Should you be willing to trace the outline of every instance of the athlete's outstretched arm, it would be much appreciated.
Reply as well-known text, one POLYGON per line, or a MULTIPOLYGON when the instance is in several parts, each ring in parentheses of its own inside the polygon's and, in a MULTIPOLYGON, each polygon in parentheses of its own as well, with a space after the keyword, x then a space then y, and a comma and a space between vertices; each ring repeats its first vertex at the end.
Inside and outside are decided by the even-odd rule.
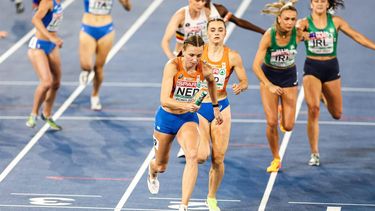
POLYGON ((242 28, 263 34, 265 33, 265 30, 262 28, 244 19, 239 18, 234 15, 230 12, 228 11, 226 7, 220 4, 214 4, 220 15, 225 21, 229 21, 232 22, 238 26, 242 28))
POLYGON ((346 22, 343 18, 336 16, 335 15, 334 20, 335 24, 337 24, 339 30, 343 31, 344 33, 358 43, 365 47, 375 50, 375 43, 371 40, 362 34, 351 27, 348 22, 346 22))

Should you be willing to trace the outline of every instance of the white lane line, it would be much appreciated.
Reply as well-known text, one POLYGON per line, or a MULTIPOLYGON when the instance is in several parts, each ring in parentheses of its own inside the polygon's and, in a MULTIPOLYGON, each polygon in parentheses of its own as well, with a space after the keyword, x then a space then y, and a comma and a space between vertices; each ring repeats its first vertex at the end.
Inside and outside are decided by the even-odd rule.
MULTIPOLYGON (((154 117, 115 117, 83 116, 66 116, 58 118, 61 120, 70 121, 127 121, 148 122, 152 122, 154 121, 154 117)), ((320 121, 319 124, 322 125, 337 125, 358 126, 375 126, 375 122, 364 122, 344 121, 320 121)), ((251 124, 254 123, 258 123, 265 124, 267 120, 263 119, 232 119, 232 123, 247 123, 251 124)), ((0 120, 24 120, 28 117, 26 116, 0 116, 0 120)), ((299 124, 307 124, 307 121, 297 121, 294 123, 299 124)))
POLYGON ((355 203, 329 203, 313 202, 296 202, 290 201, 292 202, 288 202, 289 204, 306 205, 323 205, 340 206, 353 206, 370 207, 375 207, 375 204, 371 204, 355 203))
POLYGON ((341 211, 341 207, 332 207, 328 206, 326 211, 341 211))
MULTIPOLYGON (((277 176, 278 172, 275 172, 271 173, 264 193, 260 203, 258 211, 264 211, 268 202, 271 193, 277 176)), ((279 152, 281 161, 282 161, 284 155, 288 144, 292 133, 294 131, 290 131, 285 133, 282 141, 281 144, 279 152)), ((299 112, 301 108, 304 97, 304 90, 300 88, 300 91, 298 95, 296 106, 296 110, 295 119, 297 119, 299 112)))
POLYGON ((154 156, 155 152, 154 151, 152 147, 147 157, 137 172, 135 176, 128 187, 120 200, 116 206, 114 210, 114 211, 118 211, 122 210, 123 207, 128 199, 135 188, 137 184, 148 167, 149 162, 151 161, 154 156))
MULTIPOLYGON (((154 152, 153 147, 150 152, 139 169, 136 175, 129 186, 126 190, 123 196, 117 205, 115 209, 115 211, 119 211, 123 207, 133 191, 147 168, 150 161, 153 157, 154 156, 154 152)), ((241 17, 243 13, 241 15, 242 10, 246 10, 247 6, 248 7, 251 2, 251 0, 244 0, 243 2, 238 9, 235 14, 235 16, 240 17, 241 17), (248 4, 244 4, 244 2, 248 2, 248 4), (244 7, 245 7, 246 5, 246 8, 241 8, 244 7)), ((230 35, 233 30, 234 29, 228 29, 226 33, 230 35)))
POLYGON ((2 172, 0 175, 0 184, 5 178, 13 169, 18 163, 28 152, 37 142, 48 129, 49 128, 48 124, 44 124, 44 125, 38 132, 28 143, 21 151, 11 162, 2 172))
MULTIPOLYGON (((154 200, 176 200, 180 201, 182 199, 180 198, 176 198, 160 197, 149 197, 149 199, 154 200)), ((226 202, 241 202, 241 200, 237 200, 223 199, 217 199, 217 201, 226 202)), ((190 201, 206 201, 206 198, 191 198, 190 201)))
POLYGON ((375 92, 375 88, 363 88, 357 87, 359 88, 353 87, 342 87, 342 91, 345 92, 375 92))
MULTIPOLYGON (((155 7, 155 2, 160 4, 161 0, 155 0, 137 20, 122 37, 111 50, 106 61, 107 64, 119 50, 129 39, 137 30, 142 24, 150 15, 150 11, 154 11, 155 7)), ((18 163, 30 150, 39 140, 49 128, 48 124, 46 123, 29 142, 21 151, 11 162, 3 171, 0 175, 0 184, 5 178, 13 169, 18 163)), ((63 104, 56 112, 52 117, 55 120, 59 118, 63 113, 72 103, 80 94, 85 88, 87 86, 79 85, 63 104)), ((89 83, 93 78, 93 72, 91 72, 89 78, 89 83)))
MULTIPOLYGON (((35 33, 35 28, 34 28, 31 30, 25 35, 16 43, 4 53, 0 56, 0 64, 2 63, 15 52, 31 38, 35 33)), ((62 5, 63 9, 65 9, 75 0, 67 0, 62 3, 62 5)))
MULTIPOLYGON (((52 208, 57 209, 64 209, 83 210, 87 210, 91 211, 96 210, 114 210, 114 208, 108 207, 94 207, 74 206, 50 206, 46 205, 42 206, 32 205, 23 205, 5 204, 0 204, 0 207, 4 207, 23 208, 40 208, 41 210, 44 209, 48 211, 49 210, 52 208)), ((121 208, 123 209, 119 209, 119 211, 123 210, 126 211, 171 211, 171 209, 153 209, 133 208, 121 208)))
POLYGON ((11 195, 22 196, 53 196, 70 197, 75 197, 92 198, 100 198, 103 196, 99 195, 85 195, 69 194, 53 194, 47 193, 43 194, 39 193, 11 193, 11 195))

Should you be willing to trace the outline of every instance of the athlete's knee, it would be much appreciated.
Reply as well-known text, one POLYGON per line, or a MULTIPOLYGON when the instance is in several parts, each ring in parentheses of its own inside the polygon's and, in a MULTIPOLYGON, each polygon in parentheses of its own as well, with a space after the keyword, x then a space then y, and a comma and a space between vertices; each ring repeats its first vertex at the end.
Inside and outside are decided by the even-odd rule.
POLYGON ((286 123, 283 125, 283 129, 288 132, 293 130, 294 126, 294 123, 286 123))
POLYGON ((198 157, 197 159, 199 164, 201 164, 205 163, 208 159, 210 155, 210 150, 211 150, 209 146, 205 147, 200 146, 200 149, 198 153, 198 157))
POLYGON ((267 119, 267 123, 268 127, 273 128, 277 127, 278 123, 278 120, 275 118, 270 118, 272 119, 267 119))
POLYGON ((47 90, 53 87, 53 81, 50 79, 44 79, 42 80, 41 81, 41 82, 39 86, 44 90, 47 90))
POLYGON ((202 155, 198 155, 198 158, 197 159, 199 164, 201 164, 205 163, 208 159, 209 158, 209 154, 206 154, 202 155))
POLYGON ((198 154, 197 150, 187 150, 187 152, 185 152, 185 156, 187 164, 188 163, 198 163, 198 154))
POLYGON ((320 113, 320 107, 316 105, 308 105, 308 111, 309 115, 315 118, 318 118, 320 113))
POLYGON ((225 153, 219 152, 217 154, 216 152, 214 156, 212 156, 212 164, 215 168, 215 166, 219 166, 224 164, 225 153))
POLYGON ((87 72, 91 71, 92 68, 90 64, 88 63, 81 63, 81 69, 84 71, 89 71, 87 72))
POLYGON ((333 118, 337 120, 341 119, 342 115, 342 110, 339 110, 331 112, 332 119, 333 118))
POLYGON ((60 87, 60 83, 61 85, 60 81, 53 81, 51 87, 51 89, 58 90, 60 87))

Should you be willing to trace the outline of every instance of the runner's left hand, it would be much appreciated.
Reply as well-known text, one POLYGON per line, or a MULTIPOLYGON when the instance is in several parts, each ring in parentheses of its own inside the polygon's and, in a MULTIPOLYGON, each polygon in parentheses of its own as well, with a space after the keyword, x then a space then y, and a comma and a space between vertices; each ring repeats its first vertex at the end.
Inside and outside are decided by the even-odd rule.
POLYGON ((216 122, 217 125, 221 125, 223 122, 223 118, 219 108, 217 107, 215 107, 214 110, 214 114, 216 122))

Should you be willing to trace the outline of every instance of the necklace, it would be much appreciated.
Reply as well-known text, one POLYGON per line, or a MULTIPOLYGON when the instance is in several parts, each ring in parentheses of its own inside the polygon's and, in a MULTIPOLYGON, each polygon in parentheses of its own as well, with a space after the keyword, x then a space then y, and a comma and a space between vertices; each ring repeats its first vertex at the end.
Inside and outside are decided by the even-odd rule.
POLYGON ((278 31, 279 35, 284 39, 285 39, 288 33, 289 32, 282 31, 278 31))

